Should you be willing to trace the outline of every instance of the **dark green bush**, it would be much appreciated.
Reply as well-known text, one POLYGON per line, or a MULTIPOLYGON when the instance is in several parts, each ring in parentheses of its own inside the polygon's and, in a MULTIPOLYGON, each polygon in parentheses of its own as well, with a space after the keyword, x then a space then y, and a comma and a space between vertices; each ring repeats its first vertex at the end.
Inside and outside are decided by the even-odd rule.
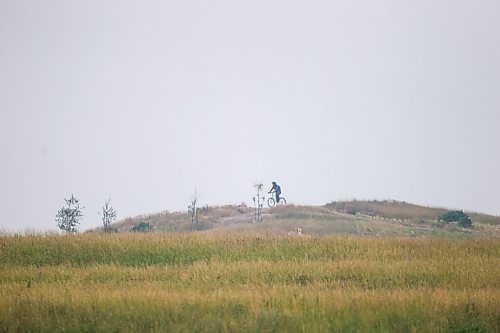
POLYGON ((104 229, 103 229, 105 233, 117 233, 118 231, 118 229, 114 227, 109 226, 105 226, 104 229))
POLYGON ((151 229, 152 228, 149 222, 140 222, 139 224, 132 227, 130 231, 133 232, 149 232, 151 229))
POLYGON ((468 228, 472 227, 472 221, 470 217, 462 211, 461 210, 459 211, 450 211, 438 217, 439 222, 440 221, 449 222, 456 222, 463 227, 468 228))

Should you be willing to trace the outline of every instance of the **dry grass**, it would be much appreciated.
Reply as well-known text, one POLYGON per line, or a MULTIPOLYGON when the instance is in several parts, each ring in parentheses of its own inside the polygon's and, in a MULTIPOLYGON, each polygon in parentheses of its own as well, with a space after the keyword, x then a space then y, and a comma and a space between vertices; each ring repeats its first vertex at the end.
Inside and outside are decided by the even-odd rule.
POLYGON ((128 332, 147 331, 170 332, 236 332, 327 332, 331 331, 412 332, 499 332, 500 325, 500 241, 493 239, 394 238, 384 237, 291 237, 246 235, 156 234, 141 235, 133 234, 101 235, 86 234, 71 236, 43 235, 21 236, 0 236, 0 327, 5 331, 32 331, 45 332, 68 331, 128 332))
MULTIPOLYGON (((391 219, 410 220, 437 220, 439 216, 450 210, 450 209, 426 207, 399 201, 388 200, 384 201, 373 200, 373 201, 354 200, 352 201, 343 201, 331 202, 325 206, 330 209, 347 213, 354 214, 358 213, 371 216, 378 216, 391 219)), ((500 217, 472 212, 473 213, 468 213, 474 223, 497 225, 500 225, 500 217)))

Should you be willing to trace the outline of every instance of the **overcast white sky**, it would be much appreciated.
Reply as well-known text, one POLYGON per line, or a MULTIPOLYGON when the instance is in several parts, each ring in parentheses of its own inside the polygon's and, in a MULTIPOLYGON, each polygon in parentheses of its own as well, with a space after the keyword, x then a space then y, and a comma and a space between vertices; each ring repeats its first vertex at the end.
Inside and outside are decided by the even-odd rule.
POLYGON ((202 204, 252 203, 253 183, 263 181, 267 190, 274 179, 282 186, 285 197, 294 204, 324 204, 335 199, 394 199, 435 206, 500 213, 500 6, 499 0, 331 1, 219 1, 46 1, 0 0, 0 229, 21 231, 27 229, 56 230, 55 213, 64 203, 63 199, 74 193, 85 207, 82 230, 101 225, 97 211, 110 196, 120 218, 168 210, 185 210, 196 187, 202 204))

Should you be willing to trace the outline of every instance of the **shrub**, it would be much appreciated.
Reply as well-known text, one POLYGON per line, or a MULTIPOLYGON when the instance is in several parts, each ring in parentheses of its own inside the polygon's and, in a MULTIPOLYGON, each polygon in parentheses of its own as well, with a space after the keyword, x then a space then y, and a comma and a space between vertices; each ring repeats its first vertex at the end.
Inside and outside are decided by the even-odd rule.
POLYGON ((130 231, 133 232, 149 232, 151 229, 152 228, 149 222, 140 222, 139 224, 132 227, 130 231))
POLYGON ((439 216, 438 220, 440 221, 449 222, 458 222, 458 224, 465 228, 469 228, 472 227, 472 221, 470 217, 462 211, 461 210, 459 211, 450 211, 440 216, 439 216))
POLYGON ((110 227, 106 227, 104 230, 105 233, 118 233, 118 228, 113 227, 109 226, 110 227))

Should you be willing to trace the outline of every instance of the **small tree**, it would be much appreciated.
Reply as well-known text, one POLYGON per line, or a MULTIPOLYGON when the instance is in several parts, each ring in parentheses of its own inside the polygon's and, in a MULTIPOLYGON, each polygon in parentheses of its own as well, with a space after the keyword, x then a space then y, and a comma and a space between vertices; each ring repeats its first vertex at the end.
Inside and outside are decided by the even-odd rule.
POLYGON ((117 229, 112 227, 111 226, 110 224, 116 220, 117 213, 116 211, 110 204, 111 199, 107 200, 105 204, 102 209, 102 214, 100 213, 102 220, 105 234, 106 233, 117 232, 117 229))
POLYGON ((64 199, 66 203, 66 206, 61 208, 58 212, 55 219, 59 228, 64 231, 68 233, 76 232, 83 216, 82 210, 80 207, 79 200, 75 198, 72 194, 70 199, 64 199))
POLYGON ((257 191, 257 195, 256 196, 252 198, 254 203, 254 213, 255 211, 254 218, 254 219, 257 223, 258 221, 262 222, 262 209, 265 198, 261 193, 263 189, 263 184, 261 183, 255 183, 254 186, 255 187, 257 191))
POLYGON ((188 207, 188 212, 190 213, 191 217, 191 223, 193 224, 197 224, 198 222, 198 216, 197 197, 197 193, 195 188, 195 192, 194 197, 188 207))

